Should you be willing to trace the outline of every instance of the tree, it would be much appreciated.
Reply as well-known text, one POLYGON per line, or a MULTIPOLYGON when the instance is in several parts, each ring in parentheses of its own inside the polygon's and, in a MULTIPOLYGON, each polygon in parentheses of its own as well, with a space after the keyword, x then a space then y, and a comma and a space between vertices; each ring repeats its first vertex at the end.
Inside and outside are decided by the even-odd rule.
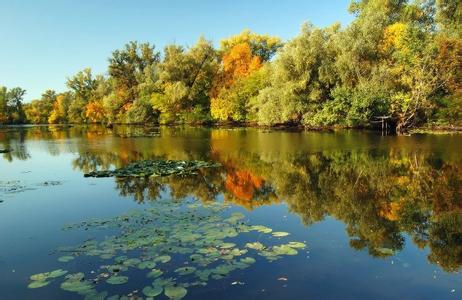
POLYGON ((283 44, 280 39, 280 38, 273 36, 256 34, 247 29, 241 32, 241 33, 222 40, 220 42, 220 51, 224 54, 228 53, 237 45, 241 44, 245 44, 249 45, 251 52, 253 56, 258 56, 264 62, 269 61, 273 56, 279 48, 281 48, 283 44))
POLYGON ((48 118, 48 123, 55 124, 59 124, 68 123, 68 112, 69 106, 72 100, 72 98, 71 94, 67 92, 68 93, 64 93, 57 95, 55 102, 53 104, 53 108, 48 118))
POLYGON ((23 96, 25 95, 26 91, 20 87, 16 87, 8 90, 6 87, 0 87, 0 124, 20 124, 25 122, 26 118, 23 107, 23 96))
MULTIPOLYGON (((248 102, 250 98, 249 94, 245 97, 241 98, 239 89, 253 84, 256 81, 251 80, 248 85, 245 82, 245 78, 261 68, 265 62, 268 62, 282 45, 279 38, 266 35, 260 35, 247 30, 245 30, 239 34, 220 41, 221 67, 214 79, 214 83, 210 93, 212 97, 211 104, 211 115, 216 119, 224 121, 230 120, 235 121, 244 121, 247 117, 247 112, 250 106, 248 102), (233 85, 239 82, 236 86, 233 85)), ((248 90, 242 93, 248 93, 248 90)))
POLYGON ((53 110, 53 106, 57 98, 57 93, 53 90, 46 90, 42 95, 41 99, 34 100, 26 105, 25 109, 25 113, 28 121, 34 124, 47 124, 50 115, 53 110))
POLYGON ((200 38, 196 44, 188 49, 175 45, 170 45, 165 48, 165 57, 159 65, 159 77, 158 84, 159 90, 152 95, 152 101, 154 110, 159 111, 161 123, 180 122, 203 122, 209 120, 209 106, 210 104, 209 91, 212 85, 213 77, 217 69, 217 60, 216 53, 210 41, 200 38))
POLYGON ((116 102, 111 112, 113 115, 125 113, 139 96, 139 86, 145 82, 146 78, 151 78, 156 71, 156 67, 159 61, 160 54, 154 51, 154 47, 147 43, 139 43, 131 41, 122 49, 114 51, 109 59, 109 74, 113 81, 115 93, 113 98, 116 102))
POLYGON ((332 41, 339 28, 338 24, 326 29, 318 29, 306 23, 302 28, 300 35, 286 43, 271 66, 271 86, 261 91, 256 103, 257 117, 260 124, 288 123, 292 122, 299 123, 303 120, 307 122, 329 97, 330 92, 337 82, 337 77, 334 66, 335 60, 335 48, 332 41))

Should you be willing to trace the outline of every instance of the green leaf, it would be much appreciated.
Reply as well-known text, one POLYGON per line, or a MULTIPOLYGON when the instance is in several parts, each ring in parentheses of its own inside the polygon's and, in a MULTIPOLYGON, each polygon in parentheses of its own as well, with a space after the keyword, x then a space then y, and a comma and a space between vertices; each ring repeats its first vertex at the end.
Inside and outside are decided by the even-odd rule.
POLYGON ((271 234, 275 237, 284 237, 289 235, 289 233, 285 232, 274 232, 271 234))
POLYGON ((187 292, 187 290, 183 287, 179 286, 175 286, 169 285, 171 286, 166 286, 164 290, 164 293, 168 298, 173 300, 177 300, 181 299, 186 296, 187 292))
POLYGON ((111 276, 105 281, 110 284, 115 285, 126 284, 124 283, 128 282, 128 277, 126 276, 111 276))
POLYGON ((68 262, 74 259, 74 257, 72 256, 61 256, 63 257, 59 257, 58 260, 60 262, 68 262))
POLYGON ((28 288, 32 289, 39 288, 43 287, 49 284, 51 282, 49 281, 35 281, 31 282, 28 286, 28 288))
POLYGON ((155 297, 161 294, 163 290, 164 289, 160 286, 156 286, 152 287, 150 286, 146 286, 142 291, 145 296, 150 297, 155 297))

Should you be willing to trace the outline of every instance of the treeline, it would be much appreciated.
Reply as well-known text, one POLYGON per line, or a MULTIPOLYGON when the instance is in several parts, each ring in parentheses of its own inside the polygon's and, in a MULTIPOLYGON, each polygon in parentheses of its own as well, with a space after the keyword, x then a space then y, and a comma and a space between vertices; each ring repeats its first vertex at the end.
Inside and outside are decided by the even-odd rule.
POLYGON ((359 127, 369 126, 375 117, 386 116, 399 133, 422 124, 462 125, 462 2, 455 0, 422 0, 411 2, 403 0, 357 0, 351 2, 350 11, 356 18, 344 29, 338 23, 326 28, 317 28, 309 24, 304 24, 299 35, 283 44, 279 38, 246 31, 221 41, 217 50, 211 42, 201 38, 191 48, 174 44, 166 46, 162 54, 148 43, 131 42, 111 54, 107 75, 93 75, 90 69, 85 69, 67 80, 68 91, 60 93, 48 89, 40 99, 22 105, 23 89, 0 90, 0 123, 155 123, 166 124, 177 123, 246 122, 264 125, 290 124, 310 127, 331 126, 359 127))

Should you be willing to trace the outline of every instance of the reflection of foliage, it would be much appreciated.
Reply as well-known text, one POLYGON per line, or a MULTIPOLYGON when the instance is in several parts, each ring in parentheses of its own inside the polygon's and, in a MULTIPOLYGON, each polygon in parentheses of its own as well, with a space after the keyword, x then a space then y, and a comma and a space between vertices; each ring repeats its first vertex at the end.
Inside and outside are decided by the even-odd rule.
POLYGON ((431 262, 438 264, 443 267, 447 271, 457 271, 462 265, 462 214, 458 213, 447 213, 436 218, 432 224, 429 231, 429 244, 431 251, 429 257, 428 257, 431 262))
POLYGON ((247 130, 214 130, 183 128, 159 128, 160 138, 122 138, 110 136, 115 133, 119 136, 130 136, 131 132, 138 136, 139 129, 115 128, 111 130, 99 127, 49 129, 37 127, 19 131, 1 131, 2 147, 14 149, 8 156, 27 152, 24 147, 26 139, 33 140, 54 139, 47 147, 51 153, 68 150, 79 154, 73 162, 74 167, 85 172, 122 167, 134 161, 152 159, 171 159, 217 161, 223 164, 223 168, 201 170, 197 175, 184 177, 142 178, 116 179, 117 188, 121 195, 134 197, 137 202, 159 199, 164 193, 175 199, 193 197, 207 203, 223 196, 225 201, 252 209, 262 205, 284 201, 291 212, 296 213, 306 225, 321 221, 328 215, 345 223, 347 232, 351 239, 350 244, 353 248, 366 250, 372 255, 380 257, 391 255, 404 248, 404 233, 420 248, 430 247, 429 260, 449 271, 457 271, 462 265, 461 235, 458 231, 462 222, 462 166, 459 155, 452 151, 428 151, 427 146, 435 142, 446 146, 447 137, 433 137, 423 136, 412 138, 411 143, 418 139, 423 147, 418 152, 403 139, 394 139, 385 147, 369 148, 377 141, 367 135, 304 134, 247 130), (86 137, 80 143, 69 142, 64 149, 64 139, 74 141, 79 137, 86 137), (17 149, 16 145, 22 145, 22 152, 17 149))

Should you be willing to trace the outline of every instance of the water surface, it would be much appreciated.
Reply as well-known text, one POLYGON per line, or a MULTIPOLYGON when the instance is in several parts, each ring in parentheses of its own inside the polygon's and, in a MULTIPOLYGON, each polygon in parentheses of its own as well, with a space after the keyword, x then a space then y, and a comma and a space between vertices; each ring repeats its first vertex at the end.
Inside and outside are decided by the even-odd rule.
MULTIPOLYGON (((9 127, 0 129, 0 149, 12 149, 12 153, 0 154, 0 299, 101 299, 116 295, 136 299, 147 298, 142 290, 146 287, 180 287, 188 291, 184 299, 457 299, 462 297, 462 135, 446 135, 382 136, 373 132, 347 131, 317 133, 312 132, 236 129, 117 127, 111 129, 95 126, 51 127, 9 127), (154 178, 83 178, 86 172, 123 167, 132 162, 150 159, 201 160, 221 163, 222 167, 202 170, 195 175, 154 178), (92 292, 74 292, 62 288, 65 276, 83 272, 83 281, 90 283, 92 292), (30 289, 30 275, 57 270, 68 271, 65 275, 50 279, 47 286, 30 289), (127 276, 127 283, 110 285, 106 279, 113 276, 127 276), (304 243, 306 248, 294 247, 295 252, 285 253, 290 242, 304 243), (156 266, 140 267, 140 262, 156 260, 156 266), (163 272, 157 279, 148 275, 153 269, 163 272), (115 274, 108 266, 120 265, 124 268, 115 274), (273 230, 266 233, 255 229, 257 224, 273 230), (248 245, 258 242, 266 248, 257 250, 248 245), (207 278, 198 276, 205 270, 213 270, 207 278), (194 273, 182 274, 185 268, 195 267, 194 273), (72 256, 69 262, 58 261, 64 256, 72 256), (158 258, 166 255, 171 258, 167 263, 158 258), (274 236, 273 232, 285 232, 287 236, 274 236)), ((155 299, 169 299, 163 293, 155 299)))

